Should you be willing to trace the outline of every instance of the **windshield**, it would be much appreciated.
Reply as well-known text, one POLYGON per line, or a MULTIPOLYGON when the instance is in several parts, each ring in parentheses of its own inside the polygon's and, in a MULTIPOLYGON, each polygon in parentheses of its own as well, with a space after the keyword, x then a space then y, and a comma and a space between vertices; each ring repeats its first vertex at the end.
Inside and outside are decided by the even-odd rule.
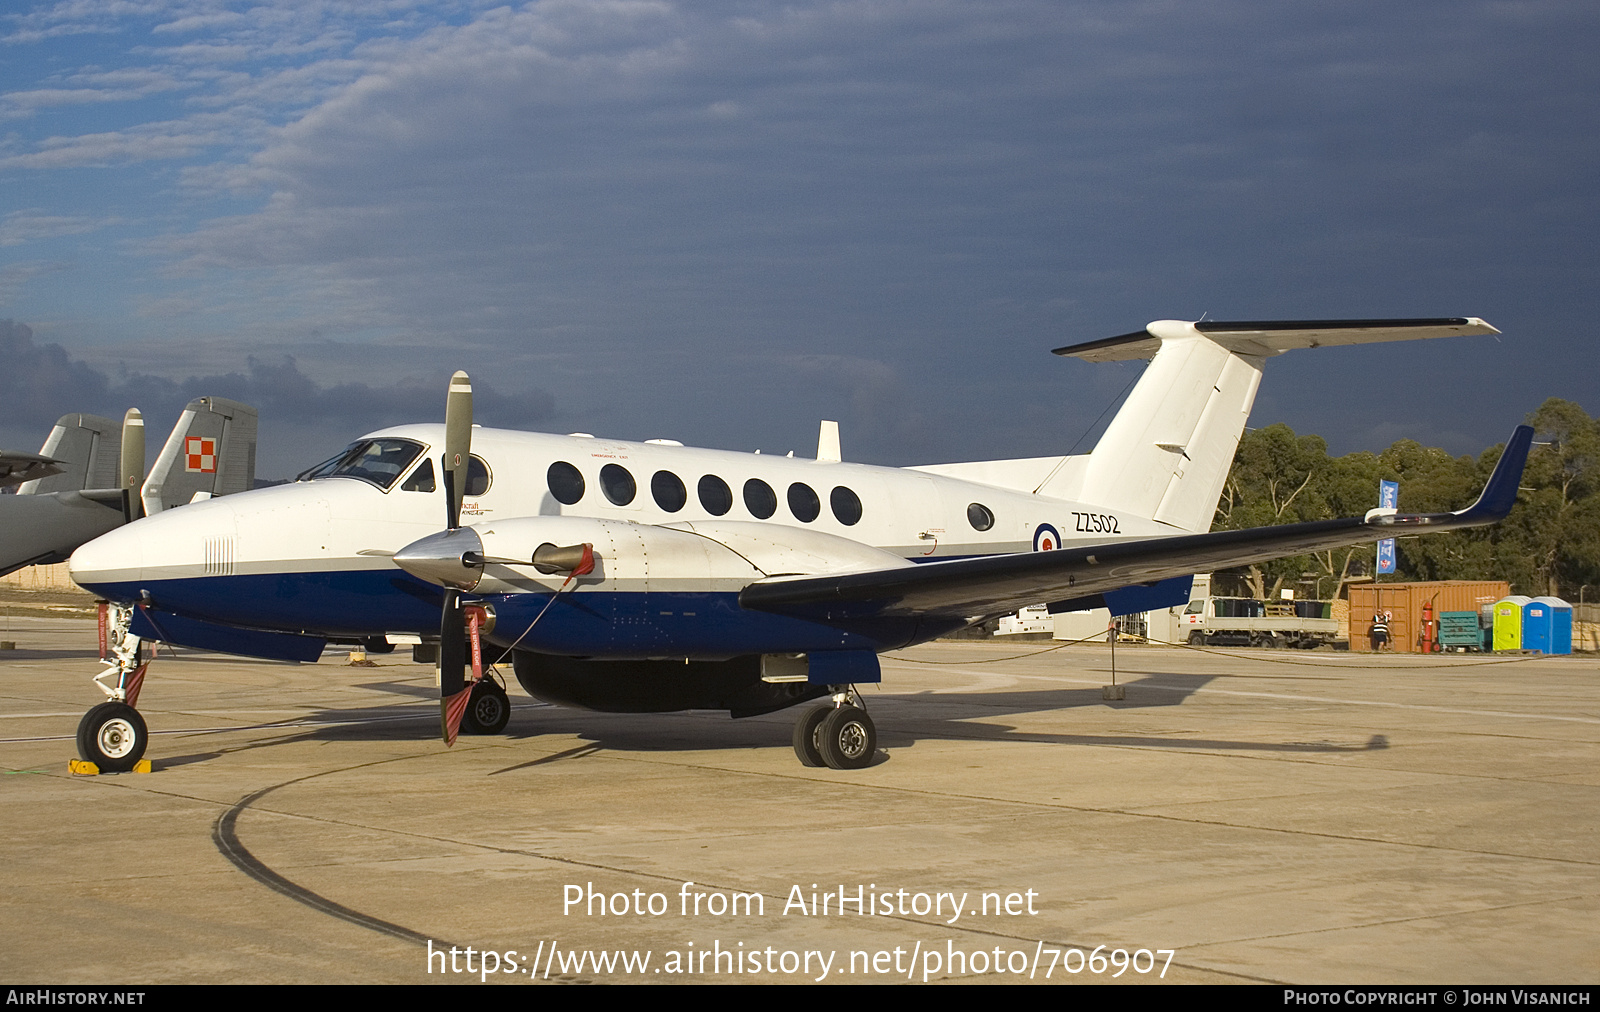
POLYGON ((340 454, 300 474, 296 480, 312 480, 331 477, 351 477, 369 482, 386 491, 423 451, 423 445, 406 439, 374 439, 357 441, 340 454))

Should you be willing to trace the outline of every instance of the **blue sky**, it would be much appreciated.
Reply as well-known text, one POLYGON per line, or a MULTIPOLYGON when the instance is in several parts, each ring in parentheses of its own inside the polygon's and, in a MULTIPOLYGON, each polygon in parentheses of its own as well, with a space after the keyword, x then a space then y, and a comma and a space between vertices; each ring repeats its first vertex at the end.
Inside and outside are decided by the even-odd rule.
POLYGON ((821 416, 840 419, 848 458, 903 463, 1054 453, 1070 448, 1134 375, 1133 366, 1094 366, 1050 357, 1051 347, 1129 331, 1157 318, 1484 316, 1506 336, 1294 354, 1270 363, 1252 422, 1323 433, 1338 453, 1408 437, 1468 453, 1497 441, 1549 395, 1600 408, 1589 323, 1597 285, 1597 7, 1570 3, 990 3, 317 3, 70 0, 12 5, 0 19, 0 315, 18 324, 0 334, 0 444, 32 449, 56 414, 75 409, 118 415, 136 396, 158 430, 190 392, 216 392, 262 403, 262 474, 292 474, 374 425, 438 416, 449 371, 466 367, 484 390, 483 423, 809 454, 821 416))

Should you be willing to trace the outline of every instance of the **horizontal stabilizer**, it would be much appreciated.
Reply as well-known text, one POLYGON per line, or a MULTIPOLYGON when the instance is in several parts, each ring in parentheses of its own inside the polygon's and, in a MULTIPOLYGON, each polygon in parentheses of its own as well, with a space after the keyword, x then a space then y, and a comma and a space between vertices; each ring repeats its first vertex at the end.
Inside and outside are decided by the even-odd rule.
POLYGON ((1206 571, 1212 571, 1409 533, 1430 533, 1488 524, 1503 518, 1513 505, 1533 434, 1531 426, 1517 427, 1478 501, 1464 510, 1442 514, 1404 515, 1375 511, 1363 517, 1162 538, 1123 541, 1093 546, 928 563, 913 567, 813 577, 774 578, 749 585, 739 597, 745 608, 807 616, 815 619, 922 614, 957 616, 972 620, 1008 613, 1041 601, 1066 601, 1206 571))
POLYGON ((7 487, 63 473, 67 468, 62 462, 47 456, 10 451, 0 451, 0 487, 7 487))
POLYGON ((1238 355, 1268 357, 1297 349, 1470 335, 1499 334, 1498 330, 1479 318, 1427 318, 1419 319, 1319 320, 1281 321, 1156 321, 1141 331, 1055 349, 1054 354, 1095 362, 1151 359, 1160 348, 1162 339, 1201 334, 1238 355))
POLYGON ((86 489, 115 488, 118 484, 119 423, 103 417, 80 413, 69 413, 58 420, 38 453, 60 466, 46 475, 25 481, 18 489, 18 494, 37 495, 86 489))

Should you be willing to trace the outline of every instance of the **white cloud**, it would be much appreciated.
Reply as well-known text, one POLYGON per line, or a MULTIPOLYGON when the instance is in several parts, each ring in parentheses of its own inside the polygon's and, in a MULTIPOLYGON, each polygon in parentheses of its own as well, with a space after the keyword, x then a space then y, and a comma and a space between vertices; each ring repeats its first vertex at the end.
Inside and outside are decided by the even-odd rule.
MULTIPOLYGON (((18 90, 19 132, 5 139, 0 170, 107 167, 173 224, 138 248, 166 268, 152 295, 125 314, 265 344, 318 333, 383 345, 386 369, 441 368, 451 356, 477 355, 493 369, 551 370, 615 410, 673 418, 673 399, 736 401, 754 427, 787 403, 833 398, 887 433, 889 414, 909 414, 955 373, 994 392, 1030 382, 1045 347, 1123 331, 1161 314, 1312 315, 1486 312, 1474 299, 1519 273, 1575 297, 1593 223, 1597 139, 1573 125, 1593 119, 1597 76, 1578 44, 1596 17, 1553 5, 1377 6, 1312 11, 1247 0, 1193 8, 1164 2, 836 2, 805 4, 548 1, 522 5, 197 2, 46 5, 12 22, 17 31, 114 30, 127 37, 127 66, 73 66, 18 90), (793 356, 836 356, 833 375, 793 356), (107 96, 135 91, 151 103, 111 102, 107 96)), ((991 408, 974 397, 964 410, 990 427, 991 408)), ((74 217, 30 195, 39 216, 74 217)))
POLYGON ((189 157, 226 139, 220 130, 206 130, 188 122, 148 123, 132 130, 89 134, 73 137, 51 137, 40 142, 33 152, 0 157, 0 169, 55 169, 71 167, 95 167, 124 163, 189 157))
POLYGON ((67 216, 42 213, 39 209, 29 209, 10 213, 0 220, 0 246, 16 246, 27 242, 64 236, 83 234, 111 225, 122 223, 120 218, 95 218, 87 216, 67 216))

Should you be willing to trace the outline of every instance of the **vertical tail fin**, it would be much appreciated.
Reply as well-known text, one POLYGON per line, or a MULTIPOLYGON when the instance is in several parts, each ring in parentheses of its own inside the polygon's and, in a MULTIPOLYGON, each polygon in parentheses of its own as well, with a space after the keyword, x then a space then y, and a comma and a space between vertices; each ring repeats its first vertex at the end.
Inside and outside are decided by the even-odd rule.
POLYGON ((1089 502, 1195 532, 1207 531, 1257 391, 1264 359, 1293 349, 1499 332, 1479 318, 1313 321, 1156 321, 1140 332, 1059 349, 1054 353, 1095 361, 1150 359, 1148 367, 1082 468, 1060 469, 1037 490, 1042 494, 1089 502))
POLYGON ((88 489, 110 489, 118 486, 119 424, 107 418, 81 413, 70 413, 59 418, 39 453, 54 460, 61 470, 57 473, 25 482, 18 487, 17 494, 32 495, 88 489))
POLYGON ((257 423, 257 412, 253 407, 220 397, 200 397, 188 403, 143 485, 141 496, 146 515, 188 503, 196 497, 207 498, 250 489, 254 482, 257 423))

